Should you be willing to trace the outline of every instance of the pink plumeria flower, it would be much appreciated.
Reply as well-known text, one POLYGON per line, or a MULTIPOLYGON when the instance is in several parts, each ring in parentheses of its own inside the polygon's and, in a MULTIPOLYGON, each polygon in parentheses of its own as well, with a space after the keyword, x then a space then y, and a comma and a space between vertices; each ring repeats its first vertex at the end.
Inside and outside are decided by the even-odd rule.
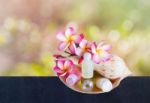
POLYGON ((78 56, 82 56, 85 52, 89 52, 89 51, 91 47, 91 43, 84 39, 79 43, 79 47, 76 49, 76 53, 78 56))
POLYGON ((103 45, 103 42, 99 43, 101 44, 96 45, 96 43, 93 43, 91 47, 91 51, 93 55, 92 56, 93 61, 98 64, 101 62, 105 62, 109 60, 111 56, 108 52, 108 50, 109 50, 113 47, 110 45, 103 45))
POLYGON ((59 45, 58 49, 62 51, 64 51, 69 47, 70 52, 74 54, 75 52, 76 45, 74 44, 81 42, 81 41, 84 37, 83 34, 78 35, 77 36, 75 31, 74 28, 70 27, 66 29, 65 33, 64 33, 61 32, 57 34, 57 37, 61 42, 59 45))
POLYGON ((62 77, 65 76, 66 76, 70 73, 71 73, 72 70, 74 66, 74 63, 70 60, 57 60, 56 65, 54 68, 54 70, 57 74, 57 75, 62 77))

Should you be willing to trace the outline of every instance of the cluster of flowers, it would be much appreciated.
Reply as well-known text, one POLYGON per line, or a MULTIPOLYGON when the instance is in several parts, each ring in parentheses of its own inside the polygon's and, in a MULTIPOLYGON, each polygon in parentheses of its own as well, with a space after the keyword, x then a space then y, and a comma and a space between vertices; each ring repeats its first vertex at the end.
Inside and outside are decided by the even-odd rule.
MULTIPOLYGON (((59 44, 58 48, 60 51, 64 51, 66 53, 71 54, 68 56, 74 56, 78 57, 78 64, 81 64, 83 60, 83 57, 84 53, 90 53, 92 55, 92 59, 94 62, 94 63, 98 64, 102 62, 105 62, 109 60, 111 56, 108 52, 111 48, 111 45, 107 44, 106 46, 103 41, 98 44, 97 44, 94 42, 90 42, 85 39, 83 34, 80 34, 78 35, 73 27, 69 27, 67 28, 66 28, 65 32, 59 32, 57 35, 57 39, 60 40, 60 44, 59 44)), ((61 55, 54 55, 54 56, 56 59, 56 66, 54 67, 54 71, 56 72, 58 76, 64 77, 64 76, 66 77, 71 73, 76 69, 73 68, 77 68, 74 62, 66 57, 65 57, 61 55)))

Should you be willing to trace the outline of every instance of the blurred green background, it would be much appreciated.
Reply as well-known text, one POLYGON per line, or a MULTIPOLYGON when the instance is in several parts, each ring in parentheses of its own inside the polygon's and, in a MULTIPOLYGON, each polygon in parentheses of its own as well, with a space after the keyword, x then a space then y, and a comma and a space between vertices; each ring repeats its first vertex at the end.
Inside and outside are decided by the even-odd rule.
POLYGON ((57 48, 58 41, 56 39, 56 32, 59 30, 64 30, 66 26, 71 25, 75 25, 78 29, 79 33, 84 33, 87 39, 92 41, 96 41, 105 40, 113 45, 112 53, 116 54, 122 57, 126 62, 131 71, 136 75, 150 75, 150 0, 56 0, 0 0, 0 75, 3 76, 51 76, 55 75, 52 69, 54 63, 52 55, 58 53, 57 48))

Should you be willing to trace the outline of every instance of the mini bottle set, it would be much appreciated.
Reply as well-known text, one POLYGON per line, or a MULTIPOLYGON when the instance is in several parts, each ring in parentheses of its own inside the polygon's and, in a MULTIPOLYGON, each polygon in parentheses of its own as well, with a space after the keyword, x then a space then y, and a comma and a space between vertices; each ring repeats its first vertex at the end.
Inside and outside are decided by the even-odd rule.
POLYGON ((70 88, 74 90, 82 93, 95 94, 107 92, 111 91, 113 89, 118 86, 121 80, 130 75, 131 75, 131 73, 127 67, 123 59, 116 55, 110 54, 109 51, 112 47, 110 44, 105 44, 103 40, 101 42, 97 44, 96 42, 90 42, 85 39, 83 34, 77 34, 77 33, 73 27, 67 27, 65 31, 63 32, 59 32, 57 35, 57 39, 61 42, 58 46, 58 50, 60 51, 60 54, 55 54, 54 56, 56 64, 53 69, 57 74, 57 75, 64 84, 70 88))

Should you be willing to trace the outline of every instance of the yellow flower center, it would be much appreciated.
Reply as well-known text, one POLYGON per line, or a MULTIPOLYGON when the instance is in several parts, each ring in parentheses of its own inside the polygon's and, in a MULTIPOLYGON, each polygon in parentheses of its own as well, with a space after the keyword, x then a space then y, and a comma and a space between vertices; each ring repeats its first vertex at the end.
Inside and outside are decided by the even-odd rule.
POLYGON ((67 68, 63 68, 62 70, 63 72, 67 72, 69 70, 68 66, 67 68))
POLYGON ((84 52, 87 52, 89 48, 90 47, 86 46, 83 48, 84 52))
POLYGON ((102 50, 100 49, 96 49, 96 53, 98 54, 102 53, 102 50))
POLYGON ((69 36, 67 39, 67 43, 72 43, 74 40, 74 36, 69 36))

